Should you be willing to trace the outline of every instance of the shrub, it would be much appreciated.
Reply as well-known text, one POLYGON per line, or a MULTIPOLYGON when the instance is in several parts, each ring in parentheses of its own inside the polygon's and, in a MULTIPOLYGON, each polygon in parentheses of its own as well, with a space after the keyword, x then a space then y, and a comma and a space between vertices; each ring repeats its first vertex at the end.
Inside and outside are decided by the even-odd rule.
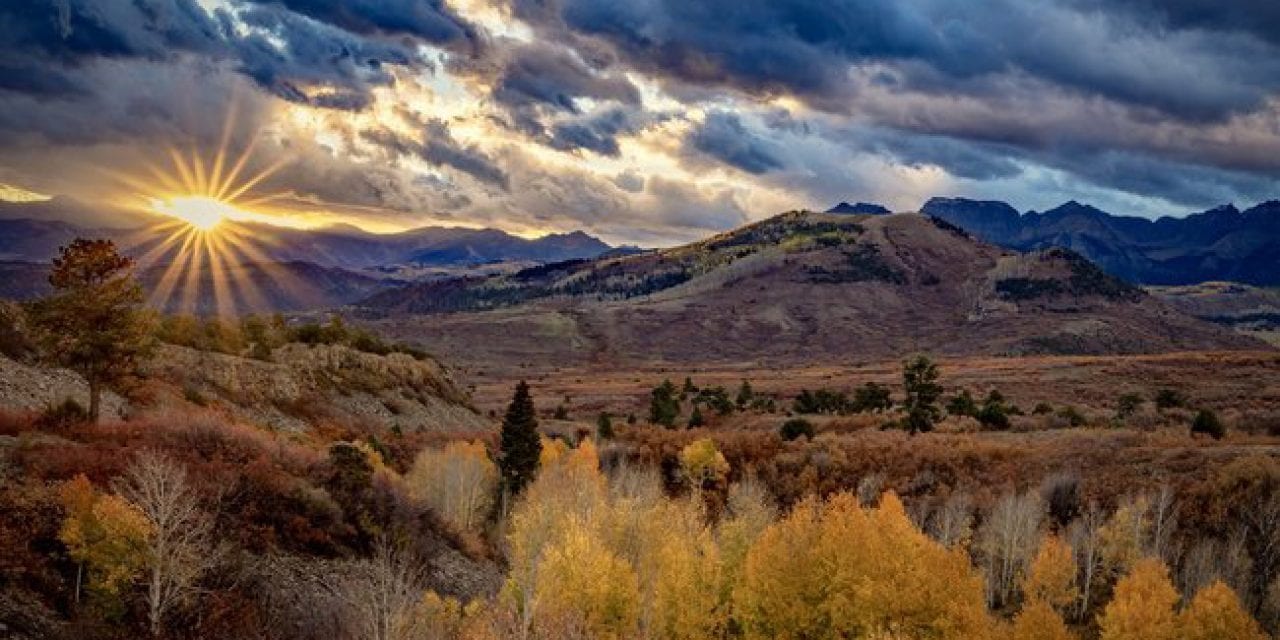
POLYGON ((1158 391, 1154 397, 1154 401, 1158 409, 1163 410, 1187 406, 1185 397, 1180 391, 1173 389, 1166 388, 1158 391))
POLYGON ((784 440, 791 441, 795 440, 803 436, 808 439, 812 439, 815 433, 814 427, 809 421, 802 418, 794 418, 784 422, 779 431, 780 435, 784 440))
POLYGON ((1144 400, 1141 395, 1134 393, 1128 393, 1120 396, 1117 401, 1116 412, 1116 417, 1121 420, 1126 420, 1134 415, 1144 402, 1144 400))
POLYGON ((1006 430, 1011 426, 1009 416, 1014 413, 1014 409, 1005 403, 1002 394, 994 390, 989 393, 982 406, 973 416, 987 429, 1006 430))
POLYGON ((71 398, 66 398, 60 403, 48 405, 36 420, 36 426, 41 429, 50 430, 60 430, 90 421, 88 411, 77 401, 71 398))
POLYGON ((1224 437, 1226 432, 1225 426, 1216 413, 1211 410, 1205 409, 1199 411, 1196 415, 1191 426, 1191 433, 1193 436, 1197 434, 1207 434, 1216 440, 1224 437))
POLYGON ((1072 406, 1064 406, 1055 413, 1058 417, 1066 421, 1069 426, 1074 427, 1081 427, 1087 424, 1087 419, 1079 410, 1072 406))
POLYGON ((1036 404, 1032 411, 1033 415, 1049 415, 1053 413, 1053 407, 1049 403, 1041 402, 1036 404))
POLYGON ((892 408, 891 392, 888 388, 872 382, 868 382, 854 391, 854 397, 849 410, 859 413, 887 411, 892 408))
POLYGON ((958 416, 975 416, 979 410, 977 404, 972 395, 968 390, 964 390, 951 398, 946 407, 946 410, 949 415, 958 416))

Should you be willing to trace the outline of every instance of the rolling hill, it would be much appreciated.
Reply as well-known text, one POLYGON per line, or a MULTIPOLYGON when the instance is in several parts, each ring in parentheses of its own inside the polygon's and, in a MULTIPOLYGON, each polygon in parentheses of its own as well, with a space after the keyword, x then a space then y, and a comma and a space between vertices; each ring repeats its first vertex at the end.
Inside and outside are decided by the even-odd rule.
POLYGON ((356 307, 392 335, 415 340, 454 362, 499 366, 634 362, 742 362, 863 361, 921 351, 948 354, 1069 354, 1144 353, 1192 349, 1258 348, 1262 343, 1180 313, 1136 287, 1108 275, 1074 252, 1057 248, 1020 254, 984 243, 945 221, 916 214, 858 215, 791 212, 683 247, 618 258, 561 262, 502 276, 421 283, 376 294, 356 307))
POLYGON ((1182 218, 1165 217, 1157 220, 1116 215, 1073 201, 1042 213, 1032 211, 1022 215, 1007 203, 956 198, 932 198, 920 209, 923 213, 944 219, 988 241, 1008 248, 1025 251, 1057 246, 1072 249, 1093 261, 1109 273, 1133 282, 1155 285, 1187 285, 1210 281, 1233 281, 1266 286, 1280 286, 1280 201, 1266 202, 1243 211, 1229 204, 1182 218))

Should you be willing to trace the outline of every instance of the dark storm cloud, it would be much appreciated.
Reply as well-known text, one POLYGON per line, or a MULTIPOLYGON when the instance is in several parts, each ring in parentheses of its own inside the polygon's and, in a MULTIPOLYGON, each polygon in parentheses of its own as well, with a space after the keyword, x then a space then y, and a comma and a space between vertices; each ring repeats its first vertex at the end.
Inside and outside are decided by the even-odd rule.
POLYGON ((748 131, 743 125, 739 117, 732 113, 717 111, 708 114, 703 123, 694 129, 686 142, 689 147, 750 173, 759 174, 784 167, 783 163, 774 144, 748 131))
POLYGON ((290 101, 343 110, 361 110, 371 102, 371 87, 390 84, 395 80, 386 65, 424 65, 415 52, 400 44, 364 38, 275 7, 249 9, 239 17, 252 30, 250 34, 235 41, 234 45, 242 72, 275 94, 290 101), (319 85, 324 90, 309 93, 305 88, 319 85))
POLYGON ((586 149, 606 156, 617 157, 620 151, 617 139, 619 135, 635 133, 641 127, 642 119, 623 109, 615 108, 591 116, 562 121, 552 125, 550 137, 548 144, 554 148, 567 151, 586 149))
POLYGON ((560 48, 538 44, 514 46, 507 54, 507 59, 492 94, 501 103, 515 107, 537 105, 571 113, 581 113, 578 104, 581 99, 610 100, 629 105, 637 104, 639 100, 638 89, 622 75, 606 74, 592 69, 570 52, 560 48))
POLYGON ((731 86, 754 94, 796 94, 823 110, 844 111, 858 98, 847 77, 851 66, 879 63, 924 65, 918 79, 910 67, 897 79, 909 88, 917 82, 924 88, 945 78, 969 79, 992 74, 1025 73, 1067 88, 1191 119, 1219 118, 1234 112, 1256 108, 1280 80, 1280 66, 1265 56, 1275 51, 1238 38, 1187 31, 1167 33, 1152 29, 1130 16, 1072 9, 1064 3, 1003 0, 981 3, 956 3, 949 0, 724 0, 624 3, 605 0, 516 0, 516 13, 538 22, 546 32, 568 31, 610 43, 629 64, 656 75, 695 84, 731 86))
POLYGON ((477 37, 474 28, 439 0, 249 0, 260 4, 280 6, 288 10, 357 34, 387 34, 410 35, 434 44, 450 44, 473 40, 477 37))
POLYGON ((508 187, 509 181, 505 172, 495 165, 493 161, 475 148, 461 145, 454 139, 443 121, 433 119, 422 123, 423 132, 420 140, 415 140, 386 129, 365 131, 360 134, 365 140, 396 154, 416 156, 434 165, 447 166, 470 175, 483 183, 504 188, 508 187))
POLYGON ((193 57, 216 63, 226 62, 278 97, 326 109, 359 110, 371 103, 371 88, 392 83, 392 65, 428 69, 431 65, 417 54, 415 40, 470 51, 478 46, 475 30, 439 3, 426 0, 293 0, 283 3, 233 2, 229 8, 208 12, 193 0, 25 0, 0 4, 0 38, 7 46, 0 58, 0 89, 48 98, 82 96, 89 88, 77 82, 75 70, 106 60, 137 59, 181 64, 193 57))

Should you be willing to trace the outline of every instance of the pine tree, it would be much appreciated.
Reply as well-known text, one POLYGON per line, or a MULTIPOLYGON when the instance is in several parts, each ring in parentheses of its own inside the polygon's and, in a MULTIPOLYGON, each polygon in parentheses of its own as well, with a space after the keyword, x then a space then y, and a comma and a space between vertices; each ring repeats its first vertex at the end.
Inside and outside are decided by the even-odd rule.
POLYGON ((517 495, 533 478, 537 472, 542 448, 534 404, 530 394, 529 387, 524 380, 516 386, 513 398, 507 410, 501 430, 500 439, 499 467, 503 491, 508 497, 517 495))
POLYGON ((905 397, 903 405, 907 412, 906 426, 910 434, 931 431, 939 416, 940 411, 936 404, 943 391, 943 387, 938 382, 938 366, 925 356, 920 356, 904 363, 903 378, 905 397))
POLYGON ((649 418, 650 423, 659 424, 671 428, 675 426, 675 422, 679 414, 680 409, 679 402, 675 396, 675 387, 668 379, 652 390, 649 418))
POLYGON ((705 426, 705 421, 699 407, 695 405, 689 418, 687 426, 691 429, 705 426))
POLYGON ((48 279, 55 293, 30 304, 29 309, 32 322, 40 331, 39 337, 45 352, 56 362, 84 375, 89 387, 89 419, 96 422, 99 417, 102 388, 129 375, 151 350, 153 318, 142 308, 143 291, 132 275, 133 259, 120 255, 112 241, 76 239, 55 259, 48 279))
POLYGON ((597 420, 597 437, 603 440, 611 439, 614 437, 614 433, 611 416, 606 412, 601 412, 597 420))
POLYGON ((743 410, 751 403, 754 398, 754 392, 749 382, 744 379, 741 384, 736 397, 736 405, 739 410, 743 410))

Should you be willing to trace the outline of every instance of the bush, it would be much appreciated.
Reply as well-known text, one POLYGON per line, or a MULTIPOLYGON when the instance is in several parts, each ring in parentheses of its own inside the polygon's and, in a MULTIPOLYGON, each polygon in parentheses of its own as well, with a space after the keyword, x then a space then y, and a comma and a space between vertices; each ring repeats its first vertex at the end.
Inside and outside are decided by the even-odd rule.
POLYGON ((71 398, 66 398, 61 403, 48 405, 36 420, 36 426, 41 429, 48 430, 58 430, 67 428, 87 422, 89 418, 88 411, 77 401, 71 398))
POLYGON ((1186 406, 1186 400, 1184 395, 1178 390, 1165 388, 1158 391, 1154 397, 1154 401, 1158 409, 1163 410, 1182 407, 1186 406))
POLYGON ((1057 416, 1067 422, 1070 427, 1081 427, 1087 424, 1087 419, 1079 410, 1072 406, 1065 406, 1057 411, 1057 416))
POLYGON ((1004 402, 1004 398, 1000 392, 994 390, 989 393, 982 406, 973 416, 987 429, 1006 430, 1010 427, 1010 415, 1016 411, 1004 402))
POLYGON ((976 416, 979 410, 977 404, 972 395, 968 390, 963 390, 949 401, 946 407, 947 414, 954 416, 976 416))
POLYGON ((780 428, 780 436, 787 441, 793 441, 803 436, 807 439, 812 439, 815 433, 814 427, 809 421, 802 418, 795 418, 786 421, 780 428))
POLYGON ((1049 415, 1053 413, 1053 408, 1050 404, 1043 402, 1039 402, 1033 409, 1033 415, 1049 415))
POLYGON ((873 382, 869 382, 854 391, 854 397, 849 409, 855 413, 878 412, 886 411, 892 408, 892 400, 890 390, 886 387, 877 384, 873 382))
POLYGON ((1196 415, 1191 426, 1191 433, 1193 436, 1199 434, 1206 434, 1217 440, 1223 438, 1226 432, 1226 427, 1216 413, 1211 410, 1205 409, 1199 411, 1196 415))

